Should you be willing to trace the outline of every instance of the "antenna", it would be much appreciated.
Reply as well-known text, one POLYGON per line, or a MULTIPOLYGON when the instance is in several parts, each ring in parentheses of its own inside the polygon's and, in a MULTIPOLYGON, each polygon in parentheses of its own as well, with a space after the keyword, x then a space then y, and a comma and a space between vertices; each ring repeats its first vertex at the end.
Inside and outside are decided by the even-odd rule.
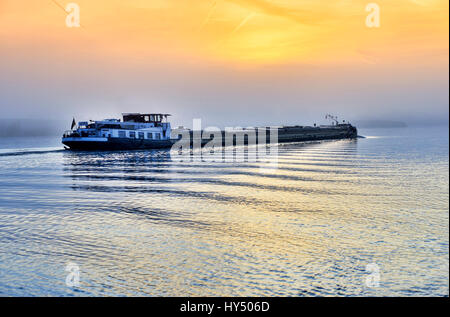
POLYGON ((339 121, 338 123, 338 117, 336 116, 334 116, 330 114, 326 114, 325 119, 329 119, 337 125, 338 125, 339 121))

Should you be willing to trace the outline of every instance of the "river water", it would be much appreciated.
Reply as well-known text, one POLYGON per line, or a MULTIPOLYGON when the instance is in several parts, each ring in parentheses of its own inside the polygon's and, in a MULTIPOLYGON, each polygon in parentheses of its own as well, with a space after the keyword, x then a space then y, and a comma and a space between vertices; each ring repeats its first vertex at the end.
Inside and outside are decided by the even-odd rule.
POLYGON ((449 295, 449 152, 448 127, 437 128, 376 129, 359 131, 366 139, 283 145, 278 148, 278 169, 264 169, 264 163, 175 162, 166 150, 106 153, 74 153, 62 150, 59 138, 0 138, 0 295, 19 296, 315 296, 386 296, 449 295), (69 277, 79 276, 79 286, 69 277))

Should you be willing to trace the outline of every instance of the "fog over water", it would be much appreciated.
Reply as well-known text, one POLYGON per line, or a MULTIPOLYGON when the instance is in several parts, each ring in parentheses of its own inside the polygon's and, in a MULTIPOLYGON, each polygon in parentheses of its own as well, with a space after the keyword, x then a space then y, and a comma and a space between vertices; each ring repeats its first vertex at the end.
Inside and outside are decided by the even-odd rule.
POLYGON ((222 126, 277 124, 310 124, 322 121, 326 113, 332 113, 350 121, 365 120, 395 120, 413 124, 444 124, 448 122, 448 71, 422 73, 421 70, 407 70, 408 74, 391 74, 386 70, 379 70, 373 67, 347 72, 343 69, 328 70, 300 65, 290 69, 266 68, 256 70, 195 67, 186 67, 175 70, 153 68, 123 70, 123 65, 111 64, 107 68, 89 63, 46 63, 16 72, 2 59, 1 66, 4 71, 0 79, 0 118, 50 119, 70 122, 73 117, 82 120, 120 117, 121 112, 161 112, 174 114, 172 120, 175 125, 191 126, 193 118, 201 118, 204 124, 222 126), (73 73, 72 67, 82 71, 73 73))

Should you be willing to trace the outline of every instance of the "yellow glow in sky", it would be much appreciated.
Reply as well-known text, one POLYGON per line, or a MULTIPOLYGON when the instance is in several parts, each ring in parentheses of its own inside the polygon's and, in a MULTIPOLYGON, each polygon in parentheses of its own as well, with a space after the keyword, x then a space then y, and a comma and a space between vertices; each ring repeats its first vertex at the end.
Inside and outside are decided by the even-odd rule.
POLYGON ((105 58, 112 55, 138 60, 156 56, 165 60, 197 59, 242 64, 305 63, 365 63, 396 62, 400 60, 417 61, 429 59, 445 59, 448 54, 448 0, 416 0, 378 1, 381 24, 379 28, 368 28, 365 23, 368 12, 364 9, 369 2, 360 0, 321 1, 311 0, 133 0, 122 1, 102 0, 91 1, 37 0, 23 1, 1 0, 0 5, 0 40, 13 45, 31 43, 56 50, 67 46, 76 51, 85 51, 88 46, 91 52, 105 58), (64 7, 71 2, 79 3, 82 28, 78 29, 67 28, 65 24, 66 13, 55 2, 64 7))

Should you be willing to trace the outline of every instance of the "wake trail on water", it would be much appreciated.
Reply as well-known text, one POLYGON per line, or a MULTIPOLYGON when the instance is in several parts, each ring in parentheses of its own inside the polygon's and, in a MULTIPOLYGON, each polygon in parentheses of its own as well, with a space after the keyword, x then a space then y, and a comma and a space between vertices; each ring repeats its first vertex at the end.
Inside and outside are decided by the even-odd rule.
POLYGON ((45 149, 18 149, 4 150, 0 150, 0 157, 11 156, 15 156, 32 155, 41 154, 56 153, 65 151, 65 149, 57 148, 53 148, 49 149, 47 148, 45 149))

